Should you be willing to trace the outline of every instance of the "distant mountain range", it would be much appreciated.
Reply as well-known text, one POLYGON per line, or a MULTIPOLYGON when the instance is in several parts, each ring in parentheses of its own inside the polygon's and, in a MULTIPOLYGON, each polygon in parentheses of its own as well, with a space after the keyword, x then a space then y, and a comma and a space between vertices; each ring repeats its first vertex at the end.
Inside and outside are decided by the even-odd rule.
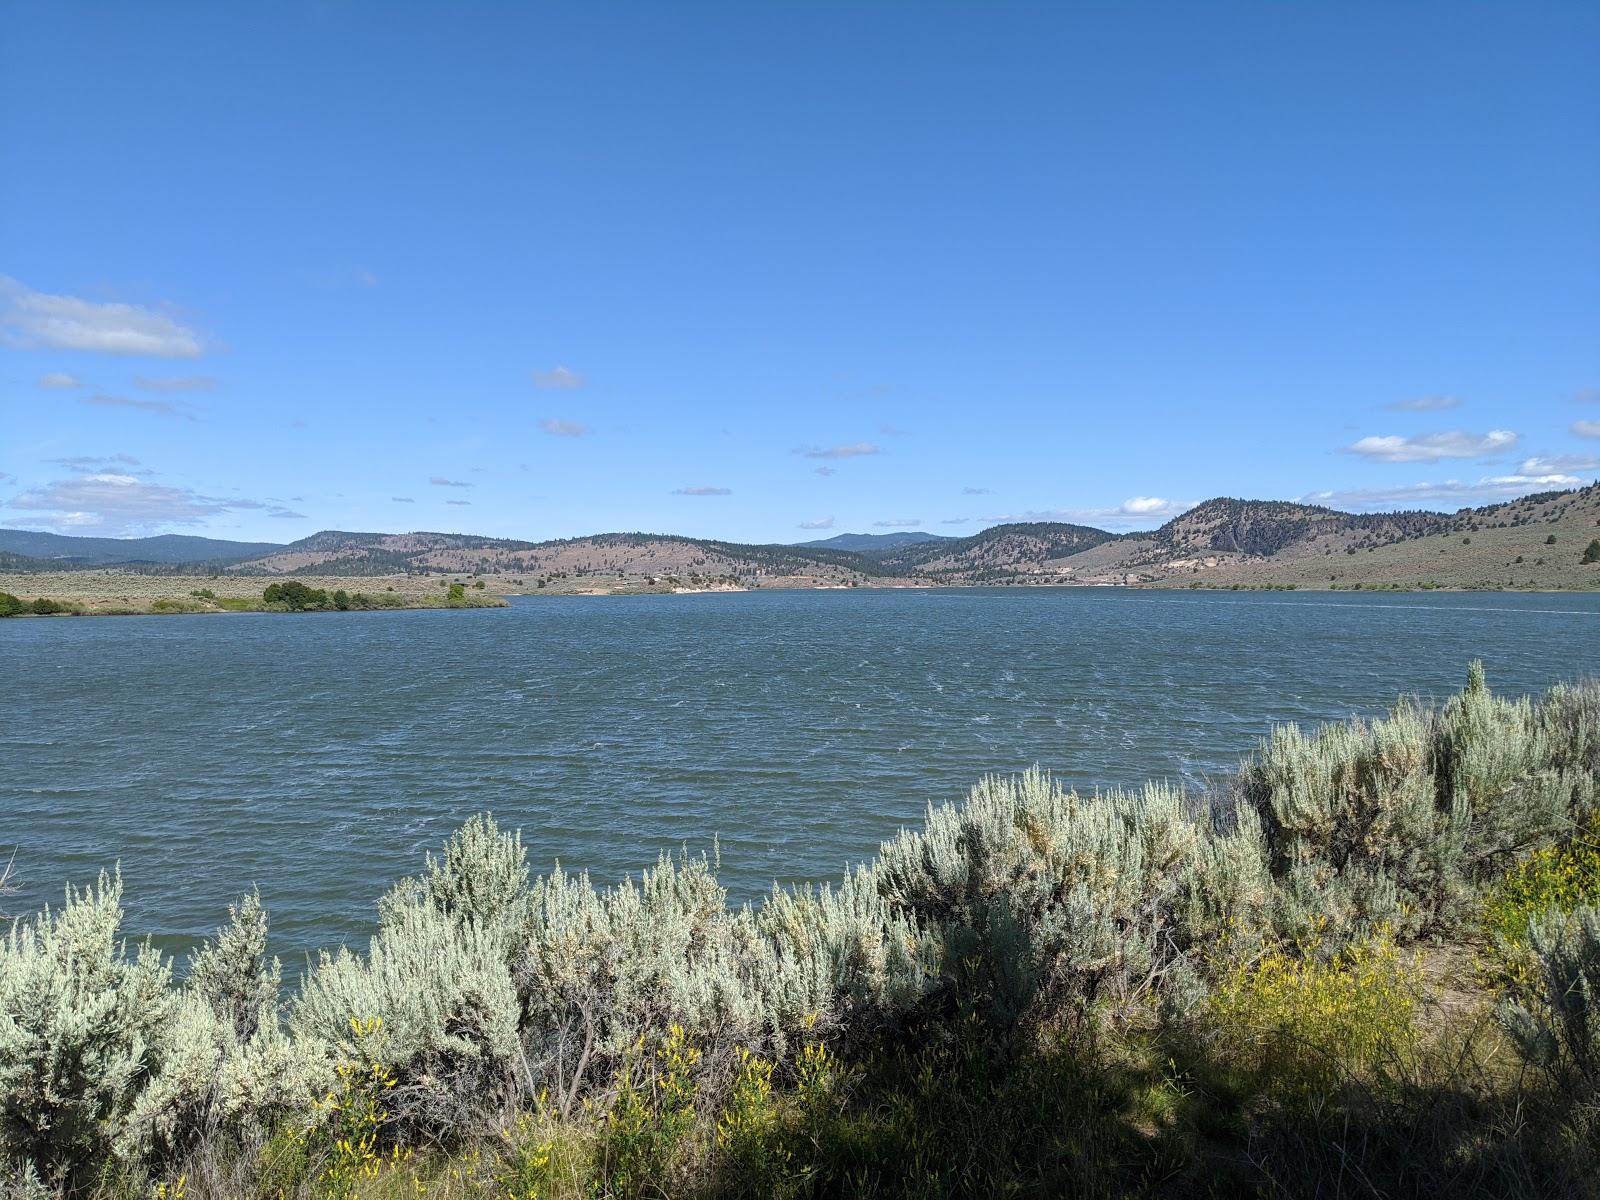
POLYGON ((279 549, 277 543, 229 541, 196 536, 171 534, 129 539, 73 536, 14 529, 0 529, 0 553, 49 562, 53 565, 96 566, 137 563, 177 564, 252 558, 279 549))
POLYGON ((539 542, 428 532, 396 534, 325 531, 286 545, 233 542, 176 535, 124 540, 0 530, 0 572, 110 567, 152 573, 304 574, 365 576, 430 573, 472 573, 604 588, 609 581, 674 580, 703 585, 764 584, 811 586, 1050 583, 1214 587, 1473 587, 1600 588, 1600 563, 1582 562, 1589 542, 1600 537, 1600 484, 1446 514, 1422 511, 1356 514, 1300 503, 1219 498, 1203 503, 1152 531, 1118 534, 1086 526, 1055 522, 1002 524, 961 539, 908 531, 880 535, 844 534, 801 545, 753 545, 666 535, 621 533, 539 542))
POLYGON ((880 554, 910 545, 928 542, 958 540, 949 536, 917 531, 899 531, 885 534, 866 534, 844 533, 825 539, 796 543, 799 547, 835 549, 865 554, 880 554))

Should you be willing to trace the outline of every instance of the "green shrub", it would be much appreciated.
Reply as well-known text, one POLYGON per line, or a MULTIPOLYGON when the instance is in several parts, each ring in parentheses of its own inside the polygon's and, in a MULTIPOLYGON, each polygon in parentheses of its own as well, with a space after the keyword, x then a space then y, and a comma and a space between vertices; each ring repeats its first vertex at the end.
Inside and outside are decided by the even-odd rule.
POLYGON ((1569 914, 1581 906, 1600 904, 1600 814, 1574 836, 1540 848, 1513 869, 1489 892, 1484 904, 1484 926, 1491 942, 1488 964, 1493 980, 1515 997, 1526 998, 1537 993, 1540 986, 1538 959, 1529 942, 1531 922, 1550 913, 1569 914))
POLYGON ((269 584, 263 591, 263 601, 268 604, 281 605, 289 611, 303 611, 327 607, 329 600, 328 593, 323 589, 314 589, 297 580, 269 584))
POLYGON ((1592 539, 1585 549, 1581 558, 1581 564, 1586 565, 1600 562, 1600 538, 1592 539))
POLYGON ((0 590, 0 618, 17 616, 28 610, 27 604, 14 595, 0 590))
POLYGON ((1416 1047, 1415 1017, 1422 986, 1416 966, 1404 960, 1390 938, 1383 936, 1327 954, 1317 937, 1293 949, 1274 950, 1225 974, 1207 1003, 1207 1023, 1220 1049, 1219 1059, 1250 1079, 1253 1090, 1295 1100, 1324 1095, 1344 1081, 1392 1064, 1416 1047))

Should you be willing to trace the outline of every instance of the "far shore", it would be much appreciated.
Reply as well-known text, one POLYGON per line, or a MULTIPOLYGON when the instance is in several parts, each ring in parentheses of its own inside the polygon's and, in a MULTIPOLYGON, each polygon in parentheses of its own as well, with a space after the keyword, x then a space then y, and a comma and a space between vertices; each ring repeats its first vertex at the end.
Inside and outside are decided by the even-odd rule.
POLYGON ((538 583, 502 575, 445 574, 374 576, 248 576, 136 574, 105 569, 44 574, 0 575, 0 606, 14 596, 24 607, 10 616, 199 615, 217 613, 292 613, 342 610, 375 611, 506 607, 509 597, 688 595, 790 590, 842 591, 867 590, 1106 588, 1152 591, 1361 593, 1462 592, 1522 592, 1536 594, 1593 594, 1591 589, 1492 587, 1415 583, 1180 583, 1169 580, 1088 581, 1052 576, 1023 576, 991 581, 951 581, 922 578, 897 578, 845 584, 802 577, 766 577, 751 583, 720 582, 712 586, 693 586, 671 577, 634 575, 606 577, 578 576, 538 583), (266 599, 263 594, 273 584, 297 583, 328 598, 312 608, 300 608, 266 599))

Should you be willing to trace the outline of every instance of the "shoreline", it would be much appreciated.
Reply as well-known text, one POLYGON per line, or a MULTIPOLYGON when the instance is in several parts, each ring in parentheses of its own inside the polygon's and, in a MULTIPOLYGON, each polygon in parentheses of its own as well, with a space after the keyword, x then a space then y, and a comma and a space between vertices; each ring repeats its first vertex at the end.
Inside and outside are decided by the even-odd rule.
MULTIPOLYGON (((91 578, 98 587, 70 586, 71 575, 0 577, 0 597, 15 596, 26 608, 0 617, 194 616, 228 614, 295 615, 339 611, 375 612, 504 608, 514 596, 547 598, 711 595, 782 591, 1078 590, 1110 590, 1150 592, 1364 594, 1520 594, 1560 596, 1600 594, 1600 589, 1491 587, 1432 584, 1405 586, 1387 584, 1322 586, 1294 584, 1178 585, 1159 583, 1085 583, 1061 581, 948 582, 928 580, 864 584, 857 586, 770 583, 757 587, 727 586, 704 588, 619 584, 581 588, 500 590, 441 575, 400 577, 406 590, 398 591, 388 577, 288 577, 267 582, 302 582, 323 591, 348 591, 351 598, 342 608, 329 603, 318 607, 295 608, 261 599, 261 589, 246 586, 246 578, 222 579, 206 576, 152 576, 97 573, 91 578), (52 605, 47 611, 29 611, 38 599, 52 605), (450 596, 450 584, 461 585, 464 595, 450 596), (383 584, 385 590, 367 591, 359 587, 383 584), (52 587, 28 587, 47 578, 52 587)), ((250 585, 264 577, 248 577, 250 585)))

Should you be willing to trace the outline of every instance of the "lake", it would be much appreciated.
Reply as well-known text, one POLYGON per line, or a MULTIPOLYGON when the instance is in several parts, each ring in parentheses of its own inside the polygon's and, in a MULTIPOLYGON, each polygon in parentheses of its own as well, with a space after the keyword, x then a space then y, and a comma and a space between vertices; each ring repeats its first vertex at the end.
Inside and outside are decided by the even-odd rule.
POLYGON ((1481 656, 1496 690, 1521 693, 1600 670, 1600 595, 1225 593, 1003 588, 524 598, 501 610, 23 620, 0 622, 0 677, 7 703, 0 734, 0 854, 14 845, 22 891, 10 907, 26 912, 121 860, 130 932, 180 950, 224 920, 227 901, 257 883, 273 916, 275 949, 298 964, 302 951, 365 938, 380 894, 468 815, 484 809, 523 831, 536 870, 560 861, 609 882, 652 863, 661 849, 721 847, 722 880, 739 899, 760 894, 775 880, 832 878, 936 802, 959 799, 977 776, 1040 764, 1084 790, 1163 777, 1194 785, 1233 766, 1274 723, 1378 714, 1402 691, 1437 698, 1461 686, 1469 659, 1481 656))

